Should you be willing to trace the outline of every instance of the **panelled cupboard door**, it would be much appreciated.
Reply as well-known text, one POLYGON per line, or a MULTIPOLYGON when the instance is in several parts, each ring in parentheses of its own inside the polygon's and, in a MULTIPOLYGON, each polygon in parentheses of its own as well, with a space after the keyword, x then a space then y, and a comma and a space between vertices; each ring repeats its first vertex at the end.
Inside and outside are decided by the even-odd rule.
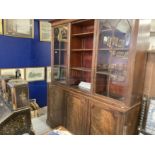
POLYGON ((78 96, 68 95, 67 94, 67 98, 66 107, 67 105, 66 127, 68 130, 74 134, 75 134, 79 135, 88 134, 87 129, 88 129, 87 126, 88 120, 87 122, 88 115, 87 117, 88 111, 88 104, 87 100, 83 98, 78 96))
POLYGON ((49 95, 48 95, 49 97, 48 102, 49 100, 48 107, 48 111, 49 119, 51 127, 54 127, 52 128, 59 126, 59 125, 63 125, 64 121, 64 110, 63 110, 65 105, 64 102, 64 92, 61 88, 54 86, 50 86, 49 89, 49 95))
POLYGON ((91 111, 90 128, 90 134, 93 135, 115 135, 120 133, 120 129, 119 129, 121 126, 121 122, 120 124, 121 118, 121 114, 120 116, 119 112, 110 110, 100 106, 96 104, 92 104, 91 107, 91 111))

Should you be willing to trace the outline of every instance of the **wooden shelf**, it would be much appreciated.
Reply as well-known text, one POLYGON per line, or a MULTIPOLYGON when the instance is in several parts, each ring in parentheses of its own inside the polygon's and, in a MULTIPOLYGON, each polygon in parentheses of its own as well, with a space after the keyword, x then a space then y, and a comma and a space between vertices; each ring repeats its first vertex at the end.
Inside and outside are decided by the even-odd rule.
POLYGON ((62 84, 67 84, 66 80, 59 80, 58 82, 62 84))
POLYGON ((126 51, 130 49, 128 48, 114 48, 111 50, 119 50, 126 51))
POLYGON ((93 49, 73 49, 70 51, 80 51, 78 52, 83 51, 93 51, 93 49))
POLYGON ((111 74, 107 71, 97 71, 96 74, 109 75, 111 74))
POLYGON ((84 33, 80 33, 72 34, 72 37, 76 37, 76 36, 80 37, 87 36, 93 36, 94 32, 82 32, 84 33))
POLYGON ((111 48, 102 48, 98 49, 98 51, 111 51, 113 49, 111 48))
POLYGON ((80 88, 78 85, 71 85, 71 88, 81 91, 86 92, 88 92, 89 94, 90 90, 80 88))
POLYGON ((76 70, 81 71, 91 72, 91 68, 79 67, 71 67, 72 70, 76 70))
POLYGON ((101 48, 97 50, 100 51, 115 51, 119 50, 122 51, 126 51, 130 49, 128 48, 101 48))

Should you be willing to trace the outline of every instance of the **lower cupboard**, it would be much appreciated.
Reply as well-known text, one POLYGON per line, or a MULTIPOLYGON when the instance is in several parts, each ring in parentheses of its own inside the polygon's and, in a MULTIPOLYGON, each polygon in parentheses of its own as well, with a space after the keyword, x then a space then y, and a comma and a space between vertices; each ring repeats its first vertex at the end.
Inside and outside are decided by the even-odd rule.
POLYGON ((123 110, 107 104, 102 101, 95 100, 90 97, 92 96, 88 96, 81 93, 77 91, 70 91, 66 90, 59 86, 50 86, 49 84, 48 91, 48 108, 47 123, 53 128, 57 127, 61 125, 68 129, 71 133, 78 135, 110 135, 137 134, 138 132, 138 126, 140 107, 140 103, 135 106, 129 109, 125 109, 123 110))

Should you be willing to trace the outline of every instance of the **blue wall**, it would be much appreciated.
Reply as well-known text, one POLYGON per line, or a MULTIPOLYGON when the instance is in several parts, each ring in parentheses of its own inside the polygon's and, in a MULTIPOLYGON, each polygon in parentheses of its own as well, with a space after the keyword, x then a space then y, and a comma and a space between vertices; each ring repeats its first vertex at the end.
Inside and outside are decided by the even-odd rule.
MULTIPOLYGON (((43 67, 50 66, 50 48, 51 50, 50 42, 40 42, 39 33, 39 20, 35 20, 34 23, 34 39, 12 37, 0 35, 0 68, 8 68, 37 67, 43 67)), ((30 82, 29 85, 30 98, 35 98, 37 99, 37 103, 42 107, 46 105, 47 101, 47 85, 46 81, 40 81, 36 82, 30 82)))

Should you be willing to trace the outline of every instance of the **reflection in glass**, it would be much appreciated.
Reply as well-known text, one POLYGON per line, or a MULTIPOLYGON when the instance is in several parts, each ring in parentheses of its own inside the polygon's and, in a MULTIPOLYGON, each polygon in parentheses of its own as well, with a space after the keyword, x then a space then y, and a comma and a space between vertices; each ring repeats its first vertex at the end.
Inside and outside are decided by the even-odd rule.
POLYGON ((124 101, 126 96, 126 92, 128 84, 128 74, 127 76, 128 70, 128 63, 129 49, 131 38, 131 26, 132 20, 124 20, 116 19, 118 20, 109 19, 107 20, 100 20, 99 35, 99 40, 97 56, 96 81, 96 93, 113 98, 117 100, 124 101))
POLYGON ((110 61, 109 63, 110 59, 110 52, 108 51, 100 51, 98 52, 97 67, 97 71, 108 71, 109 65, 110 61))
POLYGON ((120 20, 120 22, 118 23, 116 28, 114 32, 114 41, 115 43, 113 45, 114 47, 119 48, 128 48, 130 44, 131 36, 131 27, 129 22, 127 21, 129 20, 120 20))
POLYGON ((54 65, 59 65, 59 52, 60 51, 56 50, 54 52, 54 65))

